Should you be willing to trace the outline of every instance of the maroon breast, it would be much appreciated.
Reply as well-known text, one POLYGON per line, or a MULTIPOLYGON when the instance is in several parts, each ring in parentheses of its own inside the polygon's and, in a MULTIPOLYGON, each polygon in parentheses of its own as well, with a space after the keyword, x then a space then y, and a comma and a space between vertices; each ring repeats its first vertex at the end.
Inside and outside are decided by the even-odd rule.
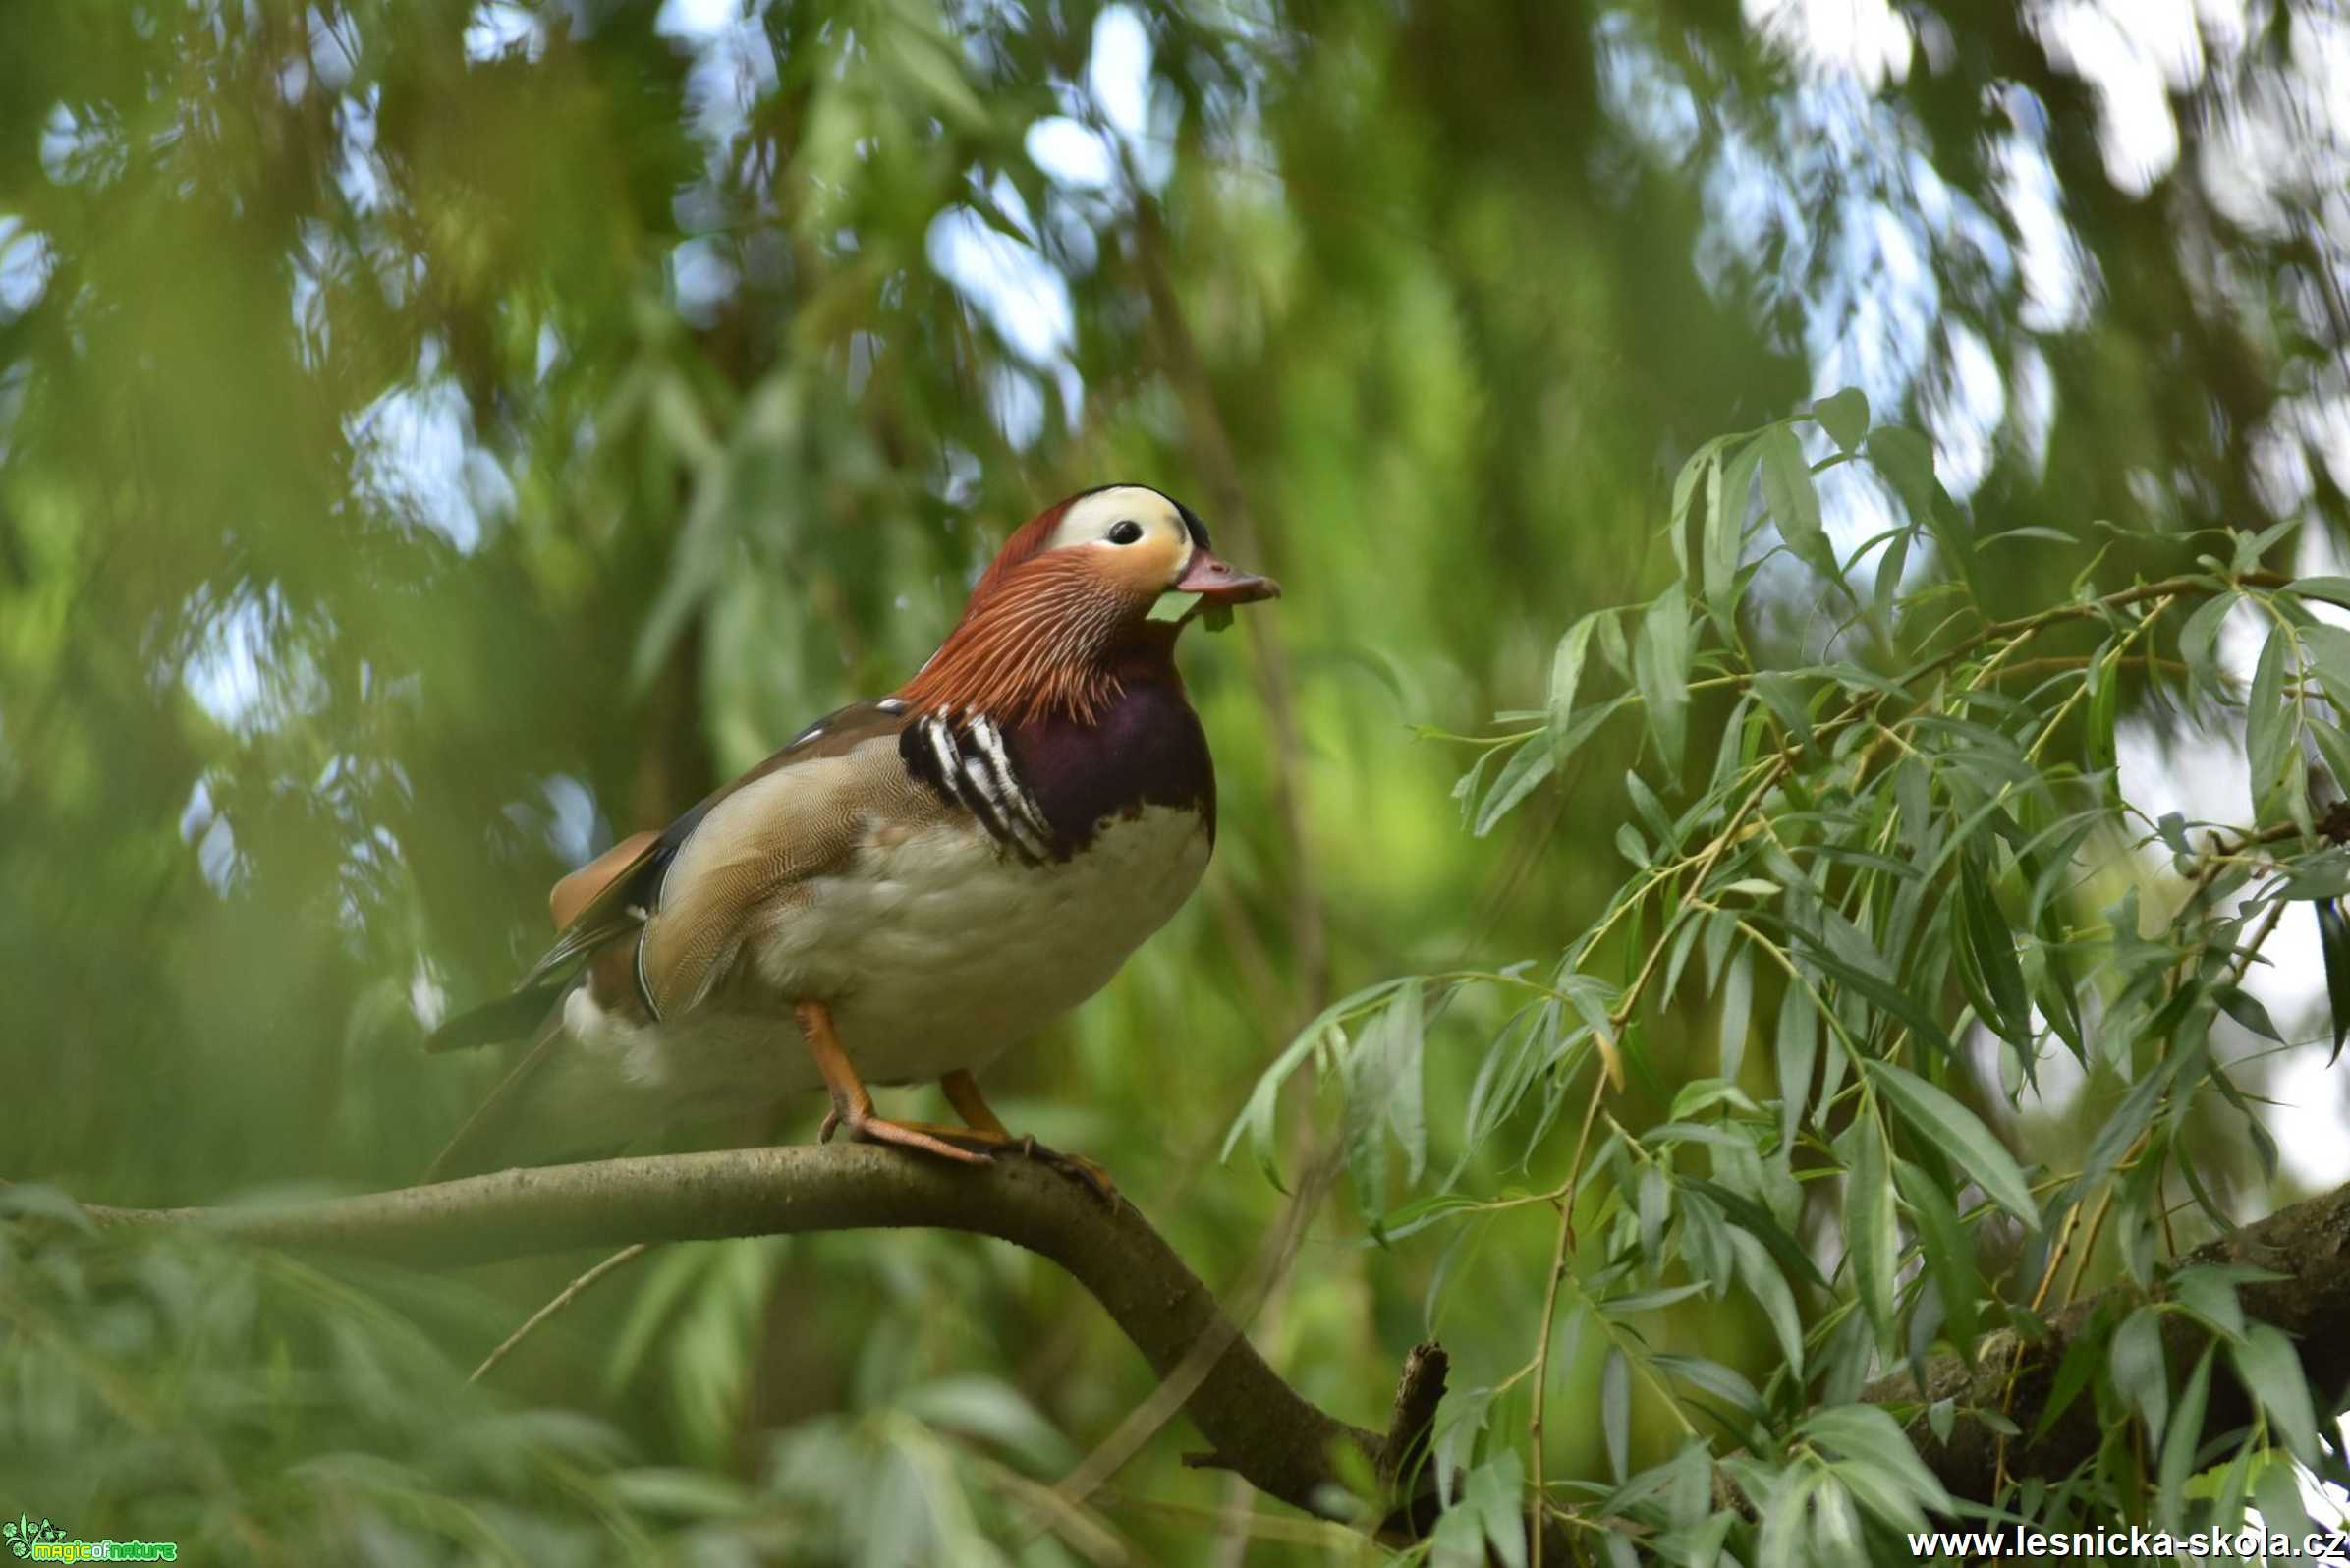
POLYGON ((1050 828, 1054 857, 1064 859, 1089 845, 1104 821, 1138 813, 1148 805, 1190 810, 1201 814, 1212 843, 1215 823, 1215 785, 1212 762, 1203 727, 1171 667, 1161 676, 1126 680, 1093 723, 1058 715, 1038 716, 1018 726, 1006 736, 1013 762, 1050 828))

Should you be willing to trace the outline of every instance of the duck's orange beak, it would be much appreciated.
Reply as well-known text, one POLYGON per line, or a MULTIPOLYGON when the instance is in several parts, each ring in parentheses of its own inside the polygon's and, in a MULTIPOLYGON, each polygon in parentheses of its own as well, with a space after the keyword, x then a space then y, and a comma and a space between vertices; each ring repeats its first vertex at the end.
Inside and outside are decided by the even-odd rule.
POLYGON ((1228 605, 1279 597, 1281 590, 1279 585, 1268 577, 1242 572, 1204 548, 1196 548, 1182 577, 1174 586, 1175 590, 1196 593, 1211 604, 1228 605))

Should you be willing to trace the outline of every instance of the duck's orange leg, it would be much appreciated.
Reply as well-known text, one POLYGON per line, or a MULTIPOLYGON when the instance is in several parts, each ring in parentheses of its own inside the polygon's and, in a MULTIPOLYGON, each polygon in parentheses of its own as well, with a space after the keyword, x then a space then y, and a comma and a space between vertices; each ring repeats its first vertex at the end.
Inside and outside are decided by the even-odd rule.
POLYGON ((941 1081, 941 1088, 950 1105, 970 1128, 1010 1141, 1013 1137, 987 1104, 973 1075, 969 1071, 960 1070, 947 1074, 941 1081))
POLYGON ((871 1096, 838 1040, 827 1005, 817 1001, 798 1003, 794 1013, 809 1050, 827 1088, 832 1105, 819 1131, 819 1141, 826 1141, 836 1129, 845 1129, 852 1140, 893 1145, 968 1164, 989 1164, 990 1156, 983 1148, 967 1147, 973 1144, 995 1147, 1012 1142, 998 1127, 995 1136, 929 1124, 896 1121, 876 1115, 871 1096))
POLYGON ((986 1103, 971 1072, 960 1070, 945 1075, 940 1085, 951 1106, 975 1132, 1007 1145, 1017 1145, 1025 1154, 1065 1169, 1089 1183, 1102 1199, 1115 1204, 1118 1195, 1115 1183, 1103 1167, 1087 1156, 1063 1153, 1040 1146, 1031 1137, 1014 1138, 986 1103))

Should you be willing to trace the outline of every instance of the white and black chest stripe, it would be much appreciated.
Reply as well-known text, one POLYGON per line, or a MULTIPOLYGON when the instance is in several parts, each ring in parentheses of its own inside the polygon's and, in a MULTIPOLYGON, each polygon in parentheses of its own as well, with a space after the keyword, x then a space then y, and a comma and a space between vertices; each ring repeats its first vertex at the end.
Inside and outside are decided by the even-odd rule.
POLYGON ((1035 867, 1053 859, 1054 833, 1012 760, 999 726, 977 708, 967 708, 959 719, 950 713, 925 714, 907 727, 901 739, 901 754, 911 771, 951 803, 966 808, 1005 854, 1035 867))

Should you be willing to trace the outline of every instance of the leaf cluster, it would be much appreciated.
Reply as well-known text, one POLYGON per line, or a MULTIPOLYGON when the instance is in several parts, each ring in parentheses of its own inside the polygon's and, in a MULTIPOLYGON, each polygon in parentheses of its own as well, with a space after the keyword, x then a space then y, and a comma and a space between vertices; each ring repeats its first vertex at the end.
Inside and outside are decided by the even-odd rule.
POLYGON ((1451 1233, 1430 1311, 1477 1276, 1453 1260, 1529 1204, 1556 1212, 1563 1279, 1519 1370, 1455 1403, 1448 1450, 1472 1480, 1511 1464, 1533 1505, 1673 1562, 1874 1561, 1928 1516, 2240 1518, 2251 1477, 2322 1460, 2309 1393, 2281 1335, 2242 1320, 2229 1276, 2170 1272, 2183 1203, 2212 1231, 2232 1228, 2201 1122, 2218 1116, 2274 1176, 2277 1151, 2214 1029, 2221 1020, 2277 1049, 2293 1044, 2243 981, 2289 906, 2317 905, 2339 1034, 2350 1013, 2339 913, 2350 857, 2320 825, 2312 795, 2349 791, 2350 637, 2319 617, 2350 585, 2264 571, 2275 534, 2246 536, 2186 572, 2100 592, 2085 575, 2063 601, 2006 620, 1986 609, 1976 585, 2008 540, 1973 535, 1913 430, 1869 426, 1866 400, 1847 390, 1787 420, 1702 444, 1681 470, 1665 524, 1678 575, 1647 603, 1585 614, 1558 641, 1545 707, 1500 712, 1456 791, 1472 833, 1487 833, 1619 715, 1638 716, 1644 763, 1624 776, 1623 882, 1595 921, 1545 959, 1392 979, 1343 999, 1311 1024, 1264 1077, 1230 1137, 1273 1160, 1279 1089, 1309 1067, 1342 1095, 1345 1155, 1373 1238, 1451 1233), (2076 1290, 2100 1241, 2135 1287, 2167 1295, 2124 1323, 2111 1367, 2079 1347, 2043 1425, 2089 1388, 2140 1411, 2075 1483, 1986 1501, 1952 1499, 1918 1456, 1916 1442, 1952 1420, 1945 1406, 1912 1428, 1855 1397, 1877 1374, 1948 1352, 1968 1361, 1993 1328, 2033 1341, 2065 1267, 2076 1290), (2116 759, 2126 704, 2245 726, 2254 787, 2241 822, 2195 825, 2140 808, 2116 759), (1604 1481, 1550 1481, 1499 1412, 1526 1400, 1537 1439, 1552 1361, 1595 1366, 1604 1481), (1422 1075, 1439 1015, 1479 990, 1504 998, 1498 1028, 1463 1027, 1478 1062, 1449 1167, 1432 1163, 1422 1075), (1737 1297, 1765 1324, 1773 1354, 1761 1376, 1692 1348, 1685 1305, 1737 1297), (2082 1143, 2031 1152, 2053 1059, 2107 1097, 2082 1143), (2227 1357, 2266 1414, 2257 1428, 2222 1440, 2201 1430, 2212 1358, 2227 1357), (2212 1334, 2169 1417, 2170 1365, 2146 1347, 2155 1313, 2187 1311, 2212 1334), (1819 609, 1797 646, 1768 635, 1777 557, 1792 556, 1819 609), (2218 624, 2241 604, 2267 632, 2250 683, 2231 682, 2213 652, 2218 624), (1657 1055, 1658 1023, 1696 1008, 1718 1020, 1710 1065, 1657 1055), (1863 466, 1896 504, 1857 539, 1825 519, 1866 514, 1839 485, 1863 466), (2215 1499, 2185 1488, 2218 1455, 2233 1479, 2215 1499), (1509 1171, 1551 1173, 1535 1189, 1493 1187, 1509 1171), (1684 758, 1697 711, 1713 755, 1684 758), (1635 1463, 1634 1410, 1654 1429, 1635 1463), (2166 909, 2143 907, 2167 872, 2166 909))

